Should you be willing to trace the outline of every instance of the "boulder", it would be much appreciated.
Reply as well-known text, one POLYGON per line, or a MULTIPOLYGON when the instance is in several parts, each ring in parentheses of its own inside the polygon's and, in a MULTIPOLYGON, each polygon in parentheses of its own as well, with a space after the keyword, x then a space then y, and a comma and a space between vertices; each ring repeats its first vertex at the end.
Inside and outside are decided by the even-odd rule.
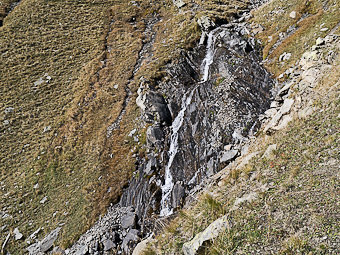
POLYGON ((230 150, 223 152, 222 157, 221 155, 220 162, 222 163, 229 162, 235 158, 238 153, 238 150, 230 150))
POLYGON ((207 16, 203 16, 199 18, 197 22, 198 24, 202 29, 203 30, 208 30, 216 26, 214 22, 207 16))
POLYGON ((132 254, 128 251, 130 250, 130 245, 132 245, 132 243, 136 243, 138 242, 140 238, 139 237, 139 231, 135 229, 130 229, 130 230, 127 234, 123 241, 122 246, 123 251, 127 254, 132 254))
POLYGON ((45 252, 49 250, 53 245, 53 244, 56 240, 61 229, 60 227, 54 230, 48 235, 40 242, 40 250, 43 252, 45 252))
POLYGON ((13 232, 15 236, 15 240, 19 240, 22 239, 23 235, 24 234, 21 234, 18 228, 15 228, 13 232))
POLYGON ((229 223, 226 215, 225 215, 212 223, 202 232, 196 235, 192 240, 188 242, 183 245, 182 250, 185 255, 195 255, 199 249, 203 244, 205 242, 215 238, 222 232, 229 228, 229 223))
POLYGON ((37 243, 33 244, 27 248, 28 253, 34 255, 46 252, 53 246, 53 244, 57 238, 59 233, 61 229, 59 226, 58 228, 54 230, 41 241, 37 243))
POLYGON ((137 217, 135 213, 133 212, 127 212, 126 214, 121 217, 121 224, 122 228, 126 229, 130 228, 134 228, 136 225, 137 217))
POLYGON ((149 126, 146 133, 147 138, 147 142, 148 146, 156 145, 160 145, 162 142, 164 138, 164 133, 161 127, 159 126, 149 126))
POLYGON ((116 247, 116 246, 113 241, 112 241, 108 239, 107 239, 103 241, 104 249, 104 251, 108 251, 116 247))
POLYGON ((287 98, 284 102, 280 109, 271 120, 265 127, 264 129, 264 133, 270 133, 271 130, 276 130, 279 128, 275 128, 279 123, 283 116, 290 112, 291 109, 294 103, 294 99, 287 98))
POLYGON ((251 193, 243 195, 242 197, 236 199, 234 203, 233 210, 237 209, 239 205, 240 205, 245 202, 250 202, 256 200, 258 197, 258 193, 254 192, 251 192, 251 193))
POLYGON ((185 197, 185 190, 182 182, 177 182, 174 186, 172 192, 172 208, 176 208, 182 205, 183 201, 185 197))
POLYGON ((296 17, 296 11, 292 11, 289 15, 290 18, 295 19, 296 17))
POLYGON ((179 8, 181 8, 185 6, 187 4, 182 0, 173 0, 174 5, 179 8))
POLYGON ((271 144, 273 145, 269 145, 262 157, 263 158, 267 159, 271 159, 273 156, 273 152, 277 149, 277 145, 275 144, 271 144))
POLYGON ((148 244, 152 242, 154 240, 150 237, 138 243, 134 250, 133 251, 132 255, 143 255, 146 250, 147 250, 148 246, 148 244))

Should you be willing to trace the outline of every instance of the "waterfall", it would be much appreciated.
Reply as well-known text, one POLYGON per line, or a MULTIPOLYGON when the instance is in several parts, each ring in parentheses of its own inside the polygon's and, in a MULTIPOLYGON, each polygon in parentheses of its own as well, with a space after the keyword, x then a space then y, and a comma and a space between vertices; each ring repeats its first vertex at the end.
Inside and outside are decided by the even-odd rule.
POLYGON ((213 62, 213 60, 215 52, 215 44, 216 38, 214 35, 216 30, 220 29, 218 28, 217 28, 209 32, 207 46, 206 55, 203 61, 201 67, 202 72, 203 70, 203 75, 202 82, 206 82, 208 80, 209 76, 209 70, 210 66, 213 62))
MULTIPOLYGON (((171 172, 171 167, 174 159, 178 151, 178 133, 183 123, 185 113, 187 108, 191 102, 192 98, 195 88, 190 92, 189 96, 185 95, 182 101, 181 109, 177 116, 173 122, 171 128, 172 132, 170 140, 169 159, 165 169, 165 184, 161 187, 162 191, 162 195, 160 216, 168 216, 172 214, 173 210, 170 205, 171 193, 173 189, 174 185, 173 178, 171 172)), ((215 32, 218 28, 211 31, 208 36, 207 48, 206 55, 201 65, 201 70, 203 73, 203 77, 201 83, 207 81, 209 77, 209 70, 210 66, 213 62, 215 51, 215 43, 216 41, 215 32)))
POLYGON ((161 206, 160 216, 168 216, 172 214, 173 210, 170 204, 171 193, 174 187, 173 178, 171 172, 171 167, 174 159, 178 151, 178 132, 183 124, 184 118, 185 113, 187 108, 191 102, 192 98, 195 88, 191 92, 189 96, 185 95, 182 102, 181 109, 171 126, 172 132, 170 140, 169 159, 165 169, 165 184, 161 187, 162 191, 162 195, 161 206))

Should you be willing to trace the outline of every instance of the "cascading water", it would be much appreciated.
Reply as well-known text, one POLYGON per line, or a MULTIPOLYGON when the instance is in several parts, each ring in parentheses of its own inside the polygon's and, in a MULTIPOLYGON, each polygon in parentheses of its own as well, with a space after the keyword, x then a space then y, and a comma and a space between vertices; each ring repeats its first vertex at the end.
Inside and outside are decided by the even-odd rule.
POLYGON ((215 53, 215 42, 216 40, 215 33, 219 28, 213 30, 209 33, 208 38, 207 46, 206 55, 203 61, 201 67, 202 72, 203 70, 203 75, 202 82, 206 82, 208 80, 209 76, 209 70, 210 66, 213 62, 214 57, 215 53))
MULTIPOLYGON (((161 187, 162 191, 162 195, 160 216, 168 216, 172 214, 173 210, 170 205, 171 193, 173 189, 174 185, 173 178, 171 172, 171 167, 174 159, 178 151, 178 133, 183 123, 185 112, 188 106, 190 105, 193 94, 196 88, 194 88, 190 93, 190 95, 184 97, 182 103, 181 110, 175 119, 172 124, 172 134, 170 139, 169 160, 166 166, 165 171, 165 184, 161 187)), ((201 70, 203 73, 203 77, 200 83, 205 82, 209 79, 209 70, 210 66, 213 62, 214 57, 215 53, 215 44, 216 40, 215 33, 219 28, 211 31, 208 36, 206 55, 201 65, 201 70)))
POLYGON ((166 165, 165 172, 165 184, 161 187, 162 191, 162 195, 161 206, 160 216, 168 216, 172 214, 173 210, 170 205, 170 200, 171 196, 170 196, 174 186, 173 179, 171 172, 171 167, 174 159, 178 151, 178 133, 183 123, 185 113, 188 106, 190 105, 195 88, 189 93, 191 94, 187 97, 183 97, 182 106, 181 110, 173 122, 171 127, 172 133, 170 141, 169 158, 168 164, 166 165))

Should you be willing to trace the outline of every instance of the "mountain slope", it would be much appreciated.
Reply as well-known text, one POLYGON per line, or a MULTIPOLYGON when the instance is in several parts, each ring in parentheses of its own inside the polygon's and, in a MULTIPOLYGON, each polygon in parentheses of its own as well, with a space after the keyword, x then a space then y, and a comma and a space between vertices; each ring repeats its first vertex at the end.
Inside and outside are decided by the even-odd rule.
POLYGON ((272 1, 255 11, 249 25, 256 36, 264 42, 264 59, 267 66, 283 82, 281 90, 272 105, 263 117, 261 132, 252 141, 247 152, 211 179, 210 184, 196 195, 193 203, 179 213, 154 239, 145 239, 148 248, 140 254, 210 254, 338 254, 340 245, 339 234, 339 208, 338 203, 339 195, 339 121, 339 29, 338 2, 312 1, 272 1), (289 53, 290 57, 284 58, 289 53))

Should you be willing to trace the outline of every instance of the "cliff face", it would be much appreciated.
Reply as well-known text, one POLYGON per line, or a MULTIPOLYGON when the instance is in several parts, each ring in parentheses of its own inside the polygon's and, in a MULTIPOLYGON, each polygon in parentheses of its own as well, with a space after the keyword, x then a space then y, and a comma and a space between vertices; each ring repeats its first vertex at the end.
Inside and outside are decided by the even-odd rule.
POLYGON ((178 63, 166 65, 164 80, 151 85, 146 82, 141 83, 138 93, 137 104, 142 108, 142 118, 148 125, 146 136, 147 157, 138 159, 138 171, 123 195, 121 202, 122 206, 134 206, 139 217, 159 213, 164 216, 170 215, 174 209, 181 206, 184 199, 191 189, 216 172, 240 152, 239 144, 243 142, 249 134, 256 132, 257 117, 269 107, 272 87, 274 83, 270 80, 269 75, 260 64, 260 53, 251 42, 241 38, 237 30, 243 30, 236 26, 219 27, 208 33, 206 45, 199 45, 191 51, 184 52, 178 63), (225 145, 231 147, 224 150, 225 145))

